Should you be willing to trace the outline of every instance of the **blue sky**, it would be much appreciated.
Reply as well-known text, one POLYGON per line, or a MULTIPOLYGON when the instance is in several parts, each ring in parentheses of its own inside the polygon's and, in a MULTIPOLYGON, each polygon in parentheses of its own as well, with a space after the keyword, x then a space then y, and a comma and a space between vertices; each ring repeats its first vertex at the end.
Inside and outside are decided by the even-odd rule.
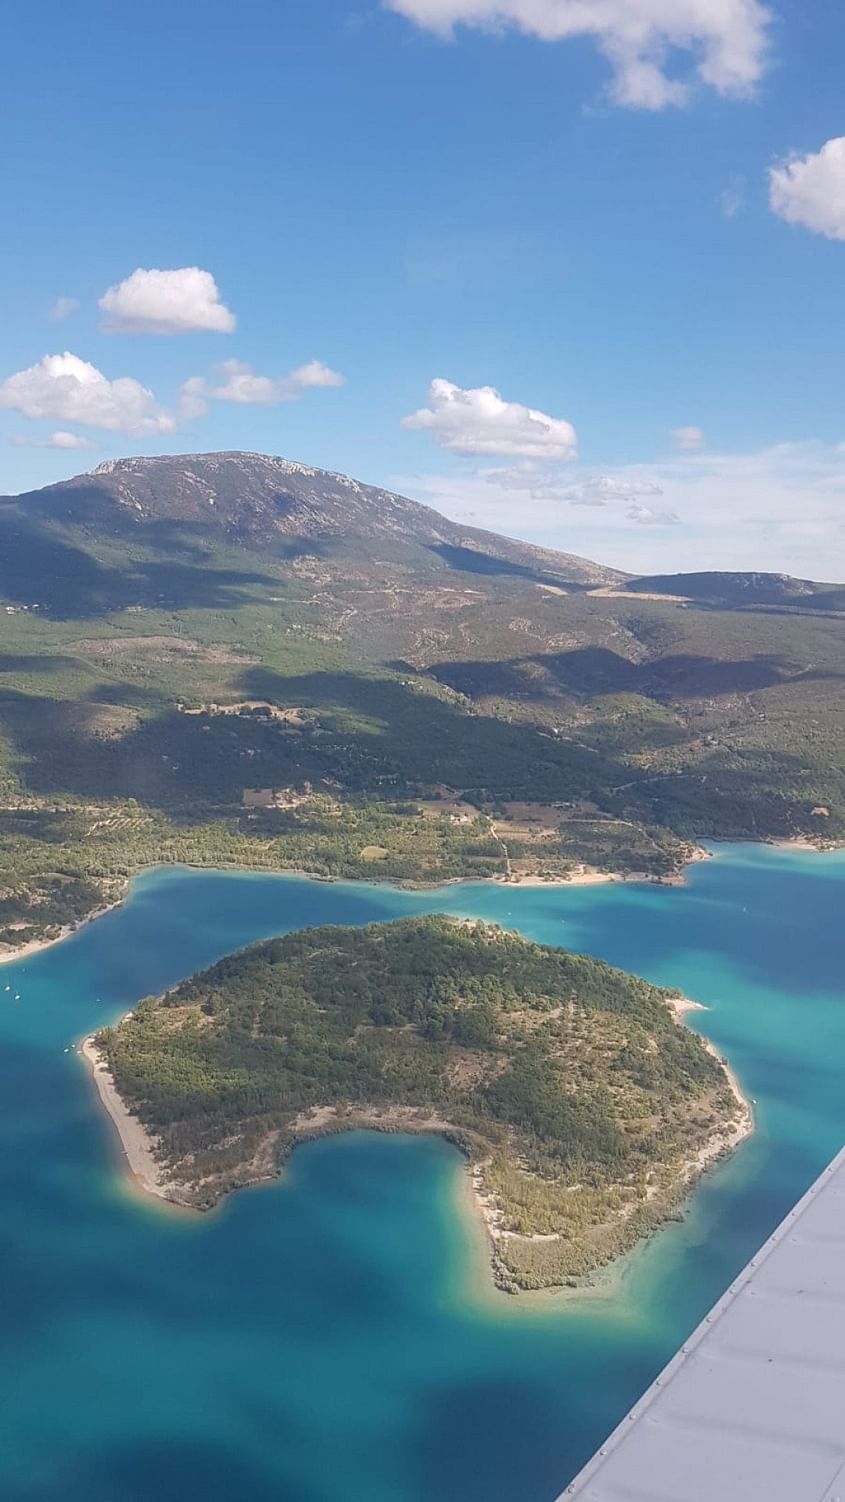
POLYGON ((177 8, 154 0, 142 10, 83 1, 74 5, 19 4, 5 74, 4 233, 0 247, 0 491, 44 485, 115 455, 241 448, 273 452, 403 489, 459 518, 634 568, 757 567, 845 578, 845 343, 841 331, 845 249, 844 8, 826 0, 581 0, 578 13, 597 22, 573 26, 574 0, 319 0, 304 6, 265 0, 177 8), (41 364, 68 350, 75 362, 41 364))

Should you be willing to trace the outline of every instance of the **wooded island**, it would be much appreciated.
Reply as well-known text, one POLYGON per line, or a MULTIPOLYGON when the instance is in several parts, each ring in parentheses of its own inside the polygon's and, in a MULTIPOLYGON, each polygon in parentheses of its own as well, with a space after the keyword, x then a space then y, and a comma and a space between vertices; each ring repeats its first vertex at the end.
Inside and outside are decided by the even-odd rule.
POLYGON ((464 1150, 493 1244, 495 1281, 511 1290, 564 1285, 619 1255, 673 1211, 686 1184, 749 1129, 749 1110, 721 1061, 672 1014, 683 998, 593 959, 540 945, 490 925, 436 916, 357 928, 329 927, 303 930, 235 953, 161 997, 145 1000, 123 1022, 96 1035, 94 1047, 120 1098, 144 1125, 161 1169, 155 1192, 178 1203, 209 1209, 233 1188, 273 1176, 298 1141, 356 1127, 441 1133, 464 1150))

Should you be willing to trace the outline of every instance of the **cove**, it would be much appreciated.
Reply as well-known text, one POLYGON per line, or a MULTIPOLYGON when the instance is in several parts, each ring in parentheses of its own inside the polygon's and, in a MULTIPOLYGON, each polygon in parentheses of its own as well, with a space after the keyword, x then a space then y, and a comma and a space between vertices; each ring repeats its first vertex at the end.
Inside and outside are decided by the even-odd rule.
POLYGON ((0 1495, 11 1502, 443 1502, 550 1502, 845 1138, 845 855, 722 845, 715 859, 691 867, 686 887, 514 888, 463 884, 425 893, 266 876, 161 869, 138 879, 127 904, 51 950, 0 970, 0 1495), (301 1148, 278 1184, 234 1196, 211 1218, 184 1217, 139 1200, 119 1175, 113 1138, 72 1045, 80 1036, 222 954, 260 937, 315 923, 363 923, 433 910, 486 918, 541 940, 594 954, 662 983, 676 985, 709 1007, 692 1021, 729 1058, 757 1107, 757 1134, 696 1189, 685 1216, 641 1248, 595 1296, 519 1299, 493 1296, 480 1264, 478 1230, 459 1210, 460 1161, 441 1142, 357 1134, 301 1148))

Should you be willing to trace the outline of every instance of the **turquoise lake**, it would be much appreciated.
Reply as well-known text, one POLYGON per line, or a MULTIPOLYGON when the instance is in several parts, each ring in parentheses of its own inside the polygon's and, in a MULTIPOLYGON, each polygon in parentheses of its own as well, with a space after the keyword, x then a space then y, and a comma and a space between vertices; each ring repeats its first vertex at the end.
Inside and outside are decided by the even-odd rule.
POLYGON ((60 945, 0 971, 0 1498, 16 1502, 551 1502, 845 1139, 845 856, 730 845, 690 870, 687 886, 527 889, 464 884, 424 893, 273 877, 175 870, 151 872, 136 882, 128 903, 60 945), (302 1147, 278 1184, 236 1195, 209 1218, 179 1215, 143 1202, 121 1180, 113 1134, 71 1045, 86 1033, 222 954, 260 937, 320 922, 357 924, 429 911, 480 916, 682 988, 709 1007, 693 1020, 730 1060, 756 1105, 757 1134, 697 1188, 686 1215, 637 1252, 602 1294, 515 1299, 493 1293, 480 1270, 478 1229, 457 1211, 460 1159, 441 1141, 359 1134, 302 1147))

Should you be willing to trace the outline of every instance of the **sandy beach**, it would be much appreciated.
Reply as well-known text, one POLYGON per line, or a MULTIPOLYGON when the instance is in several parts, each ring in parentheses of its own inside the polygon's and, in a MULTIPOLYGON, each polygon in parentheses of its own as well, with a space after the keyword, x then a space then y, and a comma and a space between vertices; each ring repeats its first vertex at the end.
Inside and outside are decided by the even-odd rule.
POLYGON ((16 948, 0 947, 0 966, 19 962, 58 945, 116 909, 122 906, 128 891, 128 882, 125 892, 113 902, 104 905, 77 923, 64 925, 52 939, 32 940, 16 948))
MULTIPOLYGON (((744 1092, 738 1078, 726 1059, 720 1054, 713 1043, 703 1037, 704 1044, 708 1052, 723 1068, 738 1108, 738 1113, 735 1120, 717 1129, 696 1154, 687 1161, 682 1170, 682 1183, 691 1183, 720 1158, 734 1151, 754 1130, 754 1115, 752 1103, 744 1092)), ((669 1006, 679 1027, 685 1025, 684 1019, 691 1012, 709 1010, 706 1006, 685 996, 669 999, 669 1006)))
POLYGON ((682 1020, 685 1015, 692 1011, 704 1011, 708 1009, 701 1003, 684 996, 669 998, 669 1005, 677 1021, 682 1020))
POLYGON ((628 880, 640 880, 645 878, 637 876, 625 876, 620 873, 612 873, 589 869, 563 877, 545 877, 541 875, 522 875, 500 876, 489 878, 492 883, 512 887, 535 888, 603 885, 628 880))
MULTIPOLYGON (((32 940, 18 947, 3 947, 0 951, 0 966, 16 963, 50 948, 62 942, 78 930, 76 925, 65 925, 54 938, 46 940, 32 940)), ((83 921, 87 922, 94 922, 94 915, 83 921)))
POLYGON ((721 1065, 725 1072, 732 1092, 738 1107, 738 1113, 734 1121, 715 1131, 695 1156, 686 1163, 682 1176, 682 1183, 691 1185, 719 1160, 735 1151, 755 1130, 753 1104, 745 1094, 735 1073, 725 1059, 712 1044, 704 1039, 707 1050, 721 1065))
POLYGON ((133 1184, 144 1192, 172 1202, 172 1186, 164 1174, 154 1152, 154 1142, 145 1128, 130 1111, 117 1091, 112 1076, 92 1035, 78 1046, 78 1053, 87 1066, 101 1102, 114 1125, 123 1153, 126 1170, 133 1184))
POLYGON ((773 847, 781 849, 823 853, 826 848, 831 849, 836 848, 833 842, 826 846, 821 838, 817 841, 800 836, 785 838, 774 838, 765 842, 773 847))

